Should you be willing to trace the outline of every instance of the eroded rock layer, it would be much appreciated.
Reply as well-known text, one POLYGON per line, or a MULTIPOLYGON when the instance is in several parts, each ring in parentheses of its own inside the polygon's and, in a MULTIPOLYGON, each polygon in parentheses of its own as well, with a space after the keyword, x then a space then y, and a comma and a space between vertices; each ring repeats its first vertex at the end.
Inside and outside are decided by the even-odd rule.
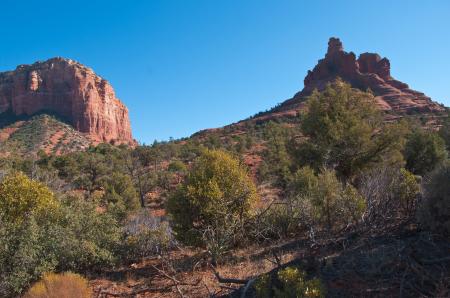
POLYGON ((320 60, 313 70, 308 71, 307 75, 304 80, 304 89, 272 111, 273 112, 287 112, 299 108, 304 100, 314 89, 323 90, 329 82, 336 80, 339 76, 344 81, 350 83, 352 87, 360 89, 364 91, 370 89, 376 97, 377 103, 383 110, 390 111, 401 114, 424 113, 431 113, 440 112, 446 110, 443 106, 433 101, 423 93, 410 89, 408 85, 393 78, 390 73, 390 61, 386 58, 381 58, 378 54, 372 53, 363 53, 357 58, 353 52, 345 52, 341 41, 337 38, 330 38, 328 45, 328 50, 324 58, 320 60))
POLYGON ((0 116, 4 115, 29 116, 47 112, 55 114, 70 123, 76 130, 88 134, 93 142, 108 142, 132 144, 133 141, 127 107, 115 96, 113 88, 108 82, 97 75, 91 69, 72 60, 60 58, 53 58, 43 62, 37 62, 31 65, 20 65, 13 71, 0 73, 0 116))

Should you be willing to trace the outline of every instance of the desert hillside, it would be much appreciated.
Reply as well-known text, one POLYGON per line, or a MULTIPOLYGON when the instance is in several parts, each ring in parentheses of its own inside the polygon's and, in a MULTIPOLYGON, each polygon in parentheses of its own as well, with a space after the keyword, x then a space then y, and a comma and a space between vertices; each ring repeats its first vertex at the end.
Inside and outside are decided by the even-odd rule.
POLYGON ((221 128, 203 130, 183 139, 155 142, 151 145, 138 144, 133 140, 127 107, 117 99, 111 85, 88 68, 72 60, 60 58, 19 66, 13 71, 0 74, 0 297, 402 297, 450 297, 450 124, 449 109, 391 76, 389 59, 366 52, 359 56, 345 51, 339 38, 330 38, 326 55, 306 76, 303 90, 274 108, 221 128))

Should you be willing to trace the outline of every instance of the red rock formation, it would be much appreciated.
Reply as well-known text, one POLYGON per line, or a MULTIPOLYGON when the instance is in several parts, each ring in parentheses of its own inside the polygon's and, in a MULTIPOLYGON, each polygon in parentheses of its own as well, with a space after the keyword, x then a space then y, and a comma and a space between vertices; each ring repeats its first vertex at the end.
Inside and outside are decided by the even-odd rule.
POLYGON ((357 60, 356 55, 352 52, 349 53, 344 51, 341 41, 337 38, 330 38, 328 45, 328 50, 324 59, 321 59, 312 71, 308 71, 307 75, 304 80, 304 89, 293 97, 270 112, 285 113, 294 110, 298 110, 304 101, 306 96, 310 95, 314 89, 323 90, 327 84, 339 77, 352 85, 352 87, 364 90, 370 89, 376 97, 377 102, 382 109, 401 114, 409 114, 417 112, 424 113, 432 113, 444 111, 445 108, 432 100, 421 92, 411 90, 408 85, 392 78, 390 74, 390 61, 386 58, 381 58, 378 54, 370 53, 362 53, 357 60))
POLYGON ((92 70, 72 60, 60 58, 53 58, 47 61, 35 63, 31 65, 19 65, 15 71, 0 73, 0 113, 7 112, 17 116, 23 116, 46 112, 51 112, 68 121, 76 130, 88 134, 93 142, 110 142, 132 144, 133 141, 127 107, 116 97, 113 89, 109 83, 95 74, 92 70))

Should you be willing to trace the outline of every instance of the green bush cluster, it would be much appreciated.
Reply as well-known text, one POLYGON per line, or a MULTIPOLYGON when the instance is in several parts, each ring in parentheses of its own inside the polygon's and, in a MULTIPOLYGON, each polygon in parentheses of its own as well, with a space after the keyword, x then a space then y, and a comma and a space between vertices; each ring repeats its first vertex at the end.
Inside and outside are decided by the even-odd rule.
POLYGON ((68 270, 81 271, 108 267, 116 262, 116 251, 120 246, 121 231, 116 220, 107 213, 98 213, 95 205, 87 201, 70 198, 59 200, 44 186, 38 182, 32 181, 22 174, 14 173, 5 177, 0 188, 0 200, 4 202, 10 199, 25 202, 17 205, 19 209, 15 210, 13 205, 5 204, 0 205, 0 297, 11 297, 20 293, 32 282, 39 278, 43 273, 55 270, 68 270))
POLYGON ((365 221, 376 218, 393 219, 399 217, 410 217, 414 214, 421 195, 419 175, 426 175, 448 158, 443 138, 446 139, 450 121, 445 118, 439 133, 422 129, 420 124, 404 121, 394 123, 384 122, 384 116, 376 105, 374 96, 369 92, 362 92, 339 80, 329 84, 322 92, 315 91, 307 100, 306 107, 301 113, 299 126, 289 132, 282 124, 270 123, 266 125, 264 137, 266 149, 258 174, 262 180, 270 181, 272 176, 278 177, 277 184, 282 190, 283 200, 266 211, 257 223, 261 230, 255 233, 263 234, 267 237, 280 237, 304 232, 307 227, 334 229, 360 220, 363 215, 365 221), (378 171, 383 168, 390 170, 378 171))
POLYGON ((307 106, 302 115, 300 127, 303 135, 307 137, 307 141, 300 144, 296 151, 297 160, 304 165, 309 165, 318 171, 323 167, 334 169, 339 177, 346 179, 351 179, 366 169, 387 159, 397 163, 401 157, 400 151, 403 145, 406 128, 405 123, 389 124, 384 122, 382 113, 376 105, 374 96, 370 93, 352 89, 350 85, 338 80, 336 82, 329 84, 323 92, 314 92, 307 100, 307 106))
POLYGON ((275 279, 271 278, 268 274, 264 274, 256 280, 254 286, 257 297, 266 298, 272 297, 281 298, 314 298, 325 297, 326 291, 320 280, 316 278, 312 279, 307 279, 305 272, 296 267, 290 266, 278 271, 275 279))
POLYGON ((178 239, 186 244, 203 246, 209 243, 217 242, 212 247, 233 246, 242 236, 242 229, 245 222, 250 216, 252 207, 258 199, 255 185, 249 176, 246 168, 235 158, 226 152, 217 150, 206 150, 195 162, 185 181, 175 194, 168 199, 167 209, 172 218, 173 228, 178 239))
POLYGON ((446 235, 450 235, 450 162, 447 162, 437 168, 424 179, 424 197, 418 213, 419 220, 424 227, 432 231, 446 235))
POLYGON ((399 173, 398 181, 394 187, 395 197, 399 200, 402 207, 404 213, 408 215, 412 214, 415 208, 416 202, 420 194, 420 185, 418 182, 418 178, 406 169, 402 168, 399 173))
POLYGON ((430 172, 447 158, 447 153, 444 140, 440 137, 438 133, 425 131, 421 129, 416 129, 408 136, 404 151, 404 154, 406 162, 406 168, 413 173, 419 175, 424 175, 430 172))
POLYGON ((260 180, 274 180, 275 184, 284 188, 289 182, 291 174, 291 169, 293 165, 292 157, 289 151, 289 141, 296 132, 286 128, 285 125, 270 121, 262 127, 263 138, 265 142, 266 149, 263 154, 264 158, 259 168, 259 176, 260 180))
POLYGON ((345 184, 339 181, 334 171, 325 169, 317 174, 309 167, 303 167, 296 172, 288 186, 288 191, 286 196, 283 201, 275 205, 265 212, 257 226, 263 230, 265 235, 269 237, 282 237, 299 234, 307 230, 324 228, 330 231, 338 229, 348 224, 358 222, 361 218, 366 209, 366 203, 364 197, 360 194, 356 188, 349 184, 345 184))
POLYGON ((168 167, 168 170, 172 172, 179 172, 183 173, 187 171, 187 167, 182 161, 176 160, 172 162, 171 162, 168 167))
POLYGON ((447 152, 450 153, 450 112, 448 112, 448 113, 442 122, 442 125, 440 129, 439 130, 439 135, 444 141, 446 145, 447 152))
POLYGON ((51 191, 44 185, 38 182, 29 179, 27 176, 20 172, 14 172, 11 174, 6 176, 0 183, 0 216, 4 221, 17 223, 23 220, 27 217, 25 216, 33 215, 42 218, 53 215, 52 214, 58 207, 58 202, 51 191))
POLYGON ((167 221, 161 221, 161 219, 152 216, 146 211, 144 210, 134 215, 126 222, 124 229, 124 246, 122 249, 123 258, 130 261, 136 261, 146 257, 150 257, 156 255, 160 255, 164 254, 175 245, 175 241, 172 235, 171 229, 167 221))

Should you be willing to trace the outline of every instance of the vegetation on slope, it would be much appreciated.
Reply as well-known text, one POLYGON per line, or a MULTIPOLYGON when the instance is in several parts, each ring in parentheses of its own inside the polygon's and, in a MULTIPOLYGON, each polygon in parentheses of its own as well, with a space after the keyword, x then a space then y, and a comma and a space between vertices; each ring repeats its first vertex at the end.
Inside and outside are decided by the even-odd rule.
POLYGON ((314 93, 306 103, 308 108, 296 122, 247 124, 245 131, 228 128, 228 134, 213 132, 199 134, 188 139, 144 145, 133 148, 104 144, 81 151, 58 155, 42 152, 35 158, 12 156, 0 160, 3 180, 0 192, 0 295, 8 297, 22 293, 46 273, 72 271, 94 278, 97 295, 119 295, 110 288, 101 286, 105 279, 134 273, 139 276, 137 284, 128 283, 122 292, 132 295, 159 292, 169 296, 187 293, 192 296, 232 294, 231 285, 245 285, 235 291, 251 296, 261 292, 288 297, 295 295, 309 297, 353 295, 442 295, 449 286, 448 256, 443 253, 449 244, 446 238, 448 190, 448 148, 442 138, 450 134, 445 123, 438 133, 409 122, 385 123, 375 107, 372 94, 354 90, 339 80, 321 93, 314 93), (375 286, 373 280, 382 275, 387 286, 375 286), (234 270, 243 264, 249 268, 260 268, 249 272, 234 270), (200 278, 209 275, 215 280, 203 285, 200 278), (260 258, 270 258, 267 266, 257 266, 260 258), (229 268, 229 278, 222 276, 224 268, 229 268), (357 276, 350 274, 359 267, 362 273, 357 276), (383 264, 393 270, 378 268, 375 264, 383 264), (416 257, 407 247, 416 246, 416 257), (219 286, 220 282, 227 284, 228 289, 219 286))
POLYGON ((3 155, 17 155, 21 156, 30 155, 36 155, 40 152, 59 154, 82 150, 86 149, 91 143, 87 137, 74 129, 74 128, 53 116, 42 114, 14 123, 0 129, 0 150, 3 155))

